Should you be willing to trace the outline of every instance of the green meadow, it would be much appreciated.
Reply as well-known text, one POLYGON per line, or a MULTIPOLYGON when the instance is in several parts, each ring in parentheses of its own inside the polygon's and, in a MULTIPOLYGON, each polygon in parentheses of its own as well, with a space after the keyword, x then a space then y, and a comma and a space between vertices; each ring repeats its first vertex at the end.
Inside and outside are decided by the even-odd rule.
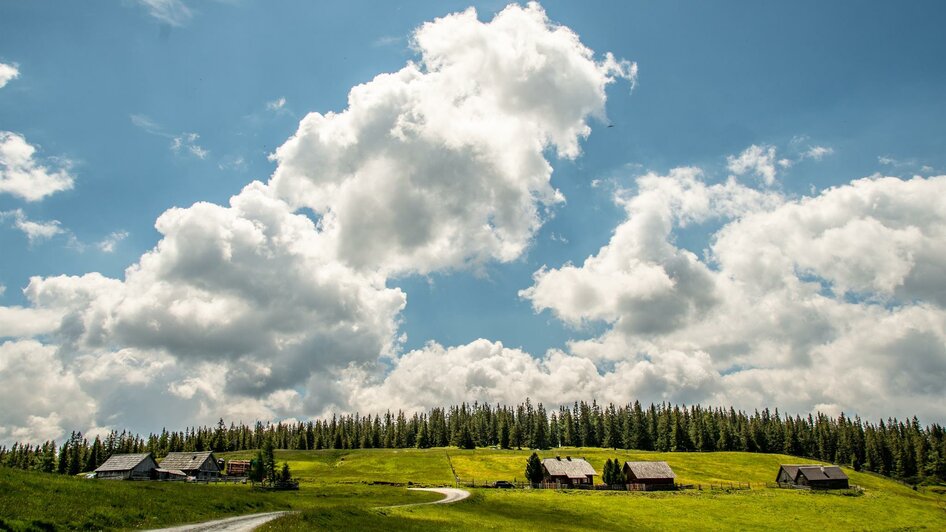
MULTIPOLYGON (((473 497, 455 504, 384 508, 390 506, 436 500, 437 494, 407 491, 408 486, 453 486, 454 470, 463 483, 521 479, 528 451, 481 449, 276 451, 277 461, 288 462, 302 489, 295 492, 255 492, 246 485, 197 485, 174 483, 98 481, 0 469, 0 530, 83 530, 144 529, 265 511, 290 510, 297 512, 266 525, 263 530, 330 530, 375 528, 386 530, 573 530, 577 528, 604 530, 759 530, 823 529, 832 530, 946 530, 946 489, 932 487, 913 488, 876 475, 847 471, 852 481, 864 491, 813 492, 766 487, 773 481, 779 464, 812 462, 790 456, 743 453, 654 453, 577 449, 558 449, 539 453, 543 457, 561 456, 586 457, 599 472, 606 459, 668 461, 681 482, 702 488, 666 493, 646 493, 470 488, 473 497), (727 489, 730 483, 752 487, 743 490, 727 489)), ((221 454, 227 459, 249 457, 253 452, 221 454)))

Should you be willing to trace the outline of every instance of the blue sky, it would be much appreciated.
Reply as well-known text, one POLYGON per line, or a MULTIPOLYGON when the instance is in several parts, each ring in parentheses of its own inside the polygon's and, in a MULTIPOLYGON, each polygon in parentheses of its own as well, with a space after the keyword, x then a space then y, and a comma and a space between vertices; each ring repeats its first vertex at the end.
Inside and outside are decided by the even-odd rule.
MULTIPOLYGON (((552 145, 542 151, 553 168, 550 183, 566 200, 551 205, 522 252, 513 258, 386 272, 385 284, 406 294, 406 306, 395 316, 397 335, 406 334, 395 353, 422 350, 429 341, 448 348, 486 339, 540 358, 551 348, 579 356, 570 339, 605 345, 623 319, 586 312, 576 322, 558 303, 522 296, 542 267, 557 271, 569 262, 579 266, 606 245, 629 214, 614 195, 645 197, 636 178, 649 172, 664 176, 677 167, 700 167, 705 185, 724 183, 734 172, 730 161, 751 146, 775 149, 778 178, 768 187, 745 171, 744 184, 791 204, 866 176, 929 177, 946 172, 946 68, 946 48, 939 27, 946 9, 940 2, 871 2, 854 4, 815 2, 543 2, 548 20, 571 29, 599 61, 608 52, 638 65, 636 81, 616 80, 606 86, 605 118, 587 117, 591 135, 580 139, 580 157, 560 158, 552 145)), ((154 223, 167 209, 205 202, 223 205, 252 180, 267 182, 280 163, 268 157, 291 137, 307 113, 344 112, 351 88, 421 58, 410 45, 411 33, 423 23, 474 6, 480 23, 488 23, 505 3, 253 2, 129 2, 17 2, 0 4, 0 63, 15 66, 20 74, 0 89, 0 130, 16 133, 37 149, 34 160, 50 169, 65 168, 74 179, 72 188, 32 201, 0 192, 1 306, 21 308, 38 307, 24 292, 32 276, 84 275, 94 271, 117 280, 162 238, 154 223), (58 222, 58 235, 30 240, 15 221, 58 222), (100 246, 111 234, 120 236, 107 251, 100 246)), ((706 254, 720 230, 739 216, 708 216, 694 222, 675 225, 668 241, 704 260, 710 271, 726 269, 706 254)), ((298 417, 320 413, 304 384, 294 383, 306 406, 265 412, 298 417)), ((692 338, 683 344, 708 352, 716 370, 765 364, 716 358, 712 347, 692 338)), ((794 409, 849 408, 854 399, 812 398, 794 409)), ((881 297, 863 289, 855 299, 895 307, 908 300, 900 293, 881 297)), ((800 259, 795 266, 839 286, 857 286, 800 259)), ((604 375, 618 361, 613 355, 586 355, 604 375)), ((655 394, 648 398, 719 400, 726 395, 655 394)), ((653 340, 632 359, 650 363, 659 358, 653 340)), ((779 400, 747 393, 731 401, 779 400)), ((58 342, 56 333, 36 336, 46 346, 58 342)), ((920 401, 908 398, 897 404, 906 412, 920 401)), ((934 319, 930 334, 940 339, 943 325, 934 319)), ((102 412, 90 425, 108 426, 102 412)), ((847 273, 855 276, 867 266, 854 265, 847 273)), ((295 210, 319 220, 311 209, 295 210)), ((933 368, 944 362, 933 352, 933 368)))

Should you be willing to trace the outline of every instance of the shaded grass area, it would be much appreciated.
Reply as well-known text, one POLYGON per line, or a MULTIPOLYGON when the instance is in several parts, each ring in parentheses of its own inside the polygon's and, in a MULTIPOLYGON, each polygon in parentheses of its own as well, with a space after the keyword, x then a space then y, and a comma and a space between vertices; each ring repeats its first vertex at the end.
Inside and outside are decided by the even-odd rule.
POLYGON ((280 531, 368 529, 427 531, 432 530, 464 531, 475 530, 501 530, 548 531, 584 529, 603 530, 812 530, 945 530, 946 518, 942 505, 916 504, 898 498, 868 493, 855 497, 840 493, 821 493, 796 490, 701 491, 645 493, 536 490, 494 490, 476 489, 472 498, 455 504, 374 510, 363 508, 333 508, 317 512, 307 511, 271 522, 261 530, 280 531))
POLYGON ((231 484, 198 485, 189 483, 137 482, 96 480, 0 468, 0 530, 105 530, 154 528, 209 520, 238 515, 283 510, 316 510, 351 507, 364 508, 438 500, 439 495, 380 486, 353 485, 332 485, 287 492, 254 492, 249 485, 231 484))
POLYGON ((468 529, 573 530, 576 526, 601 530, 800 530, 885 530, 905 528, 943 530, 946 525, 946 515, 941 506, 916 505, 897 497, 871 496, 851 497, 836 493, 819 493, 791 490, 764 489, 729 493, 718 491, 663 493, 646 493, 528 490, 481 490, 470 502, 442 507, 419 507, 391 510, 392 515, 411 522, 403 529, 452 530, 468 529))

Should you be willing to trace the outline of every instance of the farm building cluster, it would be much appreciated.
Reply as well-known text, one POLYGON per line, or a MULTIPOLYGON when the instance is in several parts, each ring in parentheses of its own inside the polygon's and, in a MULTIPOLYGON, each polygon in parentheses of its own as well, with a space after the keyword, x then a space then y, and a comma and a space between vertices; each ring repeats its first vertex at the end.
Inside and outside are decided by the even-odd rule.
MULTIPOLYGON (((846 489, 850 488, 848 476, 836 465, 802 464, 800 465, 781 465, 777 473, 776 482, 779 487, 806 489, 846 489)), ((549 488, 591 488, 595 486, 594 477, 599 475, 588 461, 582 458, 557 457, 542 459, 543 478, 542 487, 549 488)), ((629 490, 640 491, 671 490, 677 489, 676 475, 666 461, 625 461, 622 468, 623 477, 618 485, 629 490)))
MULTIPOLYGON (((545 487, 566 488, 594 487, 594 476, 599 475, 586 459, 556 456, 555 458, 545 458, 542 463, 545 487)), ((644 461, 642 462, 625 462, 622 469, 624 480, 623 484, 630 489, 648 491, 675 488, 675 474, 667 463, 663 461, 644 461)))
POLYGON ((820 489, 849 489, 849 477, 837 466, 831 465, 827 466, 818 464, 784 465, 780 466, 776 481, 780 487, 820 489))
MULTIPOLYGON (((219 479, 224 473, 224 461, 216 459, 212 452, 171 452, 158 463, 152 453, 126 454, 116 454, 111 456, 94 471, 95 478, 125 480, 183 480, 206 481, 219 479)), ((226 465, 226 476, 244 477, 249 469, 249 460, 231 460, 226 465)))
MULTIPOLYGON (((126 480, 175 480, 210 481, 219 479, 223 476, 234 478, 246 477, 252 463, 248 460, 217 460, 212 452, 171 452, 158 463, 152 453, 113 455, 94 471, 95 478, 126 480)), ((779 487, 806 489, 849 489, 849 478, 838 466, 815 464, 782 464, 777 472, 776 482, 779 487)), ((543 479, 540 487, 562 489, 595 489, 594 477, 600 475, 585 458, 555 456, 541 460, 543 479)), ((666 461, 625 461, 621 469, 620 486, 633 491, 677 490, 676 475, 666 461)))

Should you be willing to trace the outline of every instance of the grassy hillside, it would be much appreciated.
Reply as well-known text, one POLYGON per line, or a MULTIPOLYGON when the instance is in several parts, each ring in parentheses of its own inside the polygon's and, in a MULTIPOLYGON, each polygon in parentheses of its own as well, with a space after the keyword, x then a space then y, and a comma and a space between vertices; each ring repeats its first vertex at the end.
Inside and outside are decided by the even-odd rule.
MULTIPOLYGON (((402 487, 377 484, 453 485, 450 463, 464 482, 522 478, 527 451, 432 449, 426 450, 276 451, 278 462, 288 461, 302 488, 299 492, 257 493, 242 485, 203 486, 168 483, 96 481, 0 469, 0 529, 123 529, 156 527, 246 513, 287 509, 301 512, 269 524, 267 530, 360 529, 372 527, 387 530, 460 530, 481 529, 564 530, 578 527, 605 530, 643 529, 754 529, 791 530, 816 527, 826 530, 946 530, 946 496, 929 489, 917 490, 875 475, 848 471, 853 483, 865 487, 861 496, 765 488, 765 482, 773 482, 779 463, 800 463, 809 461, 787 456, 740 453, 650 453, 563 448, 539 454, 543 457, 568 455, 587 458, 599 472, 607 458, 668 461, 682 482, 701 485, 751 482, 751 491, 691 490, 674 493, 649 493, 473 489, 473 497, 458 504, 383 509, 379 507, 436 499, 434 494, 410 492, 402 487)), ((226 458, 249 457, 252 453, 229 453, 226 458)))
MULTIPOLYGON (((305 512, 272 523, 267 530, 384 526, 389 529, 418 530, 518 529, 525 530, 563 530, 581 526, 604 530, 685 528, 710 529, 752 529, 793 530, 810 527, 813 522, 824 530, 946 529, 946 498, 930 490, 917 491, 884 477, 847 470, 852 482, 865 489, 858 497, 846 492, 823 493, 769 488, 781 463, 809 463, 813 461, 790 456, 743 453, 660 453, 613 451, 573 448, 542 452, 539 456, 586 457, 599 472, 608 458, 624 460, 666 460, 676 472, 679 482, 704 486, 734 483, 750 483, 754 489, 739 491, 715 490, 692 490, 676 493, 649 493, 474 489, 471 500, 450 506, 428 506, 379 510, 305 512)), ((295 470, 306 472, 308 485, 314 489, 339 482, 378 481, 432 485, 451 485, 450 462, 463 482, 523 479, 525 459, 532 451, 434 449, 398 451, 379 450, 279 452, 276 459, 288 461, 295 470)))
MULTIPOLYGON (((384 449, 380 450, 355 450, 351 451, 335 450, 311 451, 276 451, 276 459, 278 463, 288 462, 294 476, 304 483, 338 483, 367 482, 410 483, 428 485, 452 485, 453 478, 447 458, 447 453, 452 453, 456 449, 429 449, 425 450, 409 449, 384 449)), ((255 457, 256 452, 238 452, 221 454, 226 459, 238 458, 249 459, 255 457)))
POLYGON ((144 529, 196 522, 236 515, 281 510, 301 510, 316 511, 322 509, 356 510, 362 508, 436 500, 440 496, 378 486, 344 485, 321 486, 317 491, 301 490, 297 492, 254 492, 248 485, 232 484, 206 485, 158 482, 130 482, 88 479, 0 468, 0 530, 103 530, 144 529))

